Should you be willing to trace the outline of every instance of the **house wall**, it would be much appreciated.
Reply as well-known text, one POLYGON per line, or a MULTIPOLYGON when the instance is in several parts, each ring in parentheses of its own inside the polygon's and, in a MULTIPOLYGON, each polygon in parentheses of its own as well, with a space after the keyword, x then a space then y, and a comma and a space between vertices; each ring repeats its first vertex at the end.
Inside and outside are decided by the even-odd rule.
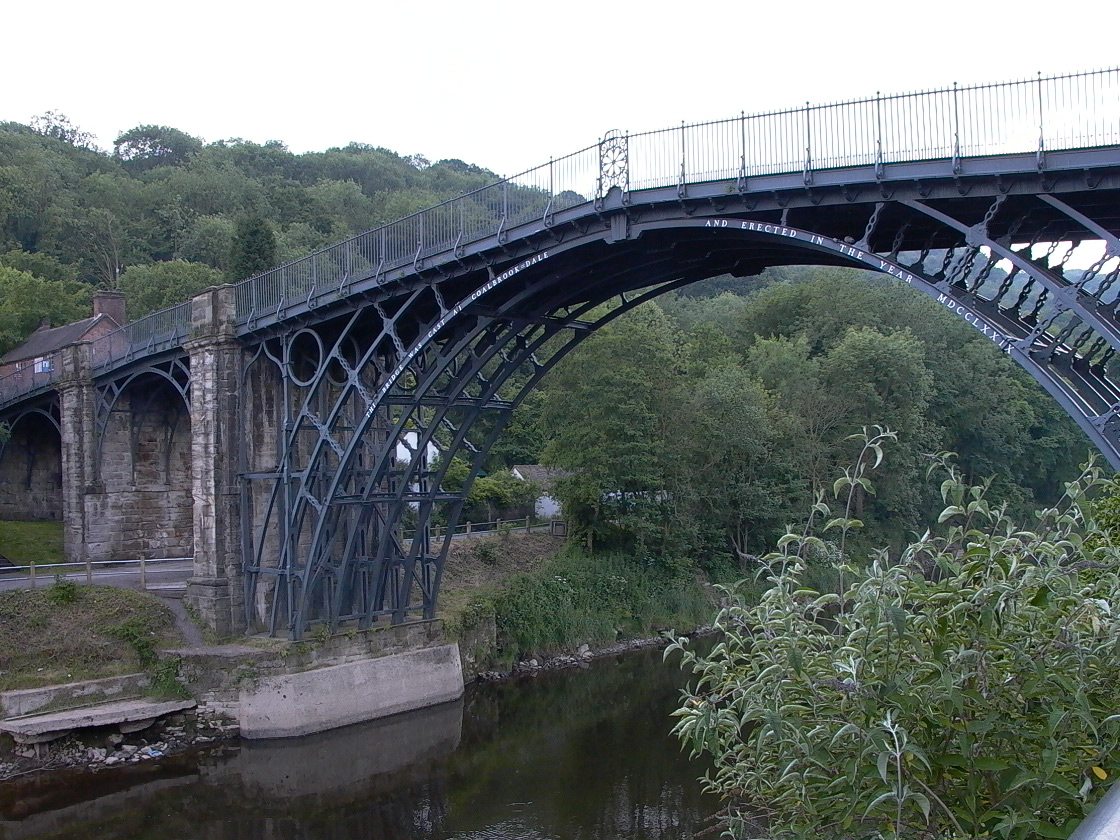
POLYGON ((551 496, 543 495, 536 500, 535 507, 535 514, 538 518, 547 519, 558 517, 561 512, 561 504, 551 496))

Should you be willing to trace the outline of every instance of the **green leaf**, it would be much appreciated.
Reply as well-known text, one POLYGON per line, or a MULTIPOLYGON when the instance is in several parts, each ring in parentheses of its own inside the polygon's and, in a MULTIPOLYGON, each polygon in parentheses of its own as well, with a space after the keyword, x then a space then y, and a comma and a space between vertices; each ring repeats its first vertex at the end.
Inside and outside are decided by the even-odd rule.
POLYGON ((929 823, 931 807, 929 799, 924 795, 918 792, 910 792, 907 797, 917 802, 927 823, 929 823))
POLYGON ((1070 831, 1064 827, 1055 826, 1047 821, 1041 819, 1034 822, 1032 827, 1034 832, 1039 836, 1049 838, 1056 838, 1063 839, 1069 837, 1070 831))
POLYGON ((973 758, 973 764, 978 770, 985 771, 999 771, 1007 769, 1011 766, 1007 761, 985 757, 973 758))
POLYGON ((895 799, 896 797, 893 791, 888 790, 878 796, 868 805, 863 814, 864 818, 883 802, 895 799))
POLYGON ((937 520, 940 525, 945 522, 953 516, 965 514, 965 509, 957 505, 952 505, 945 508, 941 513, 937 520))

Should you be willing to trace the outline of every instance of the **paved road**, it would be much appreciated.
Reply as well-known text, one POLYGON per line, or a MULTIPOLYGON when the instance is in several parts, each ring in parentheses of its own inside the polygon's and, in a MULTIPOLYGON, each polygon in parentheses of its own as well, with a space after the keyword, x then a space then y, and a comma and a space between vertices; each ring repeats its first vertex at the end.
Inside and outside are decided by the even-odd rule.
MULTIPOLYGON (((144 579, 149 590, 185 583, 192 572, 191 561, 178 561, 146 564, 144 579)), ((141 589, 141 577, 138 565, 130 564, 102 569, 93 567, 92 582, 97 585, 105 585, 136 589, 141 589)), ((0 591, 31 588, 31 581, 23 570, 0 570, 0 591)), ((48 587, 54 580, 53 569, 37 573, 36 588, 48 587)), ((84 570, 68 572, 64 577, 80 584, 87 583, 87 575, 84 570)))

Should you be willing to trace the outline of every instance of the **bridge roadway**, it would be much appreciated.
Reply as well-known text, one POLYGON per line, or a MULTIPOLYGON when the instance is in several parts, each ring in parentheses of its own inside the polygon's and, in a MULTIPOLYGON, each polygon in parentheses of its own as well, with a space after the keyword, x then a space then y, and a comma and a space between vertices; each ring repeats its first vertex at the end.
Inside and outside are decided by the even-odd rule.
POLYGON ((262 629, 299 638, 316 624, 359 626, 433 616, 449 538, 431 539, 429 521, 457 521, 465 493, 442 490, 443 472, 454 456, 470 463, 472 479, 512 411, 556 362, 598 327, 658 294, 719 273, 750 277, 771 266, 802 264, 854 266, 888 273, 954 311, 1028 371, 1065 408, 1112 464, 1120 469, 1120 391, 1109 376, 1120 341, 1120 72, 1109 72, 870 99, 633 135, 609 134, 598 144, 239 283, 213 290, 86 345, 67 347, 18 381, 0 381, 0 411, 13 422, 13 442, 0 456, 0 478, 22 476, 25 496, 44 506, 60 494, 71 558, 194 553, 191 602, 218 633, 262 629), (404 521, 414 519, 421 538, 407 543, 399 536, 404 521), (18 468, 7 454, 17 447, 26 455, 18 468))

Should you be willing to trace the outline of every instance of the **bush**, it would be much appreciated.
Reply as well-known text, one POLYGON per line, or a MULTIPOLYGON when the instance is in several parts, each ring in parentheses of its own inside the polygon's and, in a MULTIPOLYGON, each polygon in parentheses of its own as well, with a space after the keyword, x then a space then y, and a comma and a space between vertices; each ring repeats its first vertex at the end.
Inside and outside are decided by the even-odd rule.
MULTIPOLYGON (((677 713, 676 734, 697 753, 709 753, 715 761, 706 785, 728 801, 726 829, 736 838, 759 833, 751 818, 762 815, 768 838, 1066 838, 1111 780, 1120 727, 1120 623, 1114 609, 1118 597, 1117 546, 1096 524, 1085 494, 1104 490, 1116 497, 1120 486, 1087 472, 1056 507, 1040 513, 1033 531, 1021 530, 989 496, 987 486, 970 486, 941 458, 948 475, 940 489, 945 506, 936 526, 892 559, 883 551, 860 569, 810 529, 786 536, 764 561, 771 586, 756 606, 748 606, 731 587, 732 601, 715 622, 725 637, 707 656, 695 655, 680 640, 674 644, 698 678, 677 713), (821 593, 805 584, 807 553, 833 551, 844 595, 821 593)), ((854 521, 841 516, 827 524, 845 534, 854 521)), ((861 467, 847 477, 869 491, 861 467)))
POLYGON ((61 606, 74 603, 80 599, 81 592, 77 583, 64 577, 57 573, 53 582, 46 591, 46 597, 52 604, 61 606))
POLYGON ((674 575, 620 555, 586 554, 578 550, 570 550, 535 572, 518 575, 508 581, 494 601, 499 651, 504 658, 521 659, 533 654, 551 654, 571 649, 583 643, 592 644, 612 643, 622 637, 643 637, 671 627, 698 627, 712 608, 705 592, 692 574, 674 575))

